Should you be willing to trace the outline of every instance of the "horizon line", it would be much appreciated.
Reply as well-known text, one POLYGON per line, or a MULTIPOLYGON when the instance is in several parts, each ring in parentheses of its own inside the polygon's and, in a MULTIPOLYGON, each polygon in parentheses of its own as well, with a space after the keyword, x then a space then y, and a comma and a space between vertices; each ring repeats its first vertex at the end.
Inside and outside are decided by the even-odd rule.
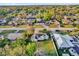
POLYGON ((79 3, 0 3, 0 6, 18 6, 25 5, 23 6, 35 5, 79 5, 79 3))

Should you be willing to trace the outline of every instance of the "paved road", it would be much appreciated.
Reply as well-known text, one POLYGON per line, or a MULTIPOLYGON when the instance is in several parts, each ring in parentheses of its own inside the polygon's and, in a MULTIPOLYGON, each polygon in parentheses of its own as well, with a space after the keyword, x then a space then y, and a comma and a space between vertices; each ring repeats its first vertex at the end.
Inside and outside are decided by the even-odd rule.
MULTIPOLYGON (((40 30, 46 29, 51 31, 56 30, 73 30, 77 28, 35 28, 35 32, 33 33, 39 33, 40 30)), ((20 30, 28 30, 25 28, 0 28, 0 31, 7 30, 18 30, 16 32, 20 30)))
POLYGON ((36 25, 41 25, 45 28, 34 28, 37 30, 41 30, 45 29, 50 30, 73 30, 78 28, 61 28, 63 27, 57 28, 50 28, 43 23, 39 24, 41 23, 37 23, 36 25))
MULTIPOLYGON (((48 28, 48 30, 73 30, 78 28, 48 28)), ((25 28, 0 28, 0 30, 28 30, 25 28)), ((44 28, 35 28, 35 30, 42 30, 46 28, 44 28)))
POLYGON ((26 28, 0 28, 0 32, 2 30, 26 30, 26 28))

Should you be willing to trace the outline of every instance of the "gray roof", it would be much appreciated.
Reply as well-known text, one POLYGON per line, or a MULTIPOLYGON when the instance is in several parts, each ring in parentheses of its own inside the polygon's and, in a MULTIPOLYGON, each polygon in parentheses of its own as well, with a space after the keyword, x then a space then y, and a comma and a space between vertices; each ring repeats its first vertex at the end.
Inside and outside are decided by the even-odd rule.
POLYGON ((22 36, 22 34, 20 33, 12 33, 8 34, 7 38, 11 40, 15 40, 15 39, 23 37, 22 36))
POLYGON ((74 45, 69 41, 67 37, 64 36, 66 35, 54 34, 55 40, 57 44, 58 48, 67 48, 74 47, 74 45))
POLYGON ((33 35, 31 38, 31 40, 38 41, 36 40, 41 40, 48 39, 50 37, 46 34, 35 34, 37 35, 33 35))
POLYGON ((0 23, 3 24, 1 23, 6 23, 6 20, 4 19, 0 19, 0 23))
POLYGON ((63 42, 62 47, 67 47, 65 48, 74 47, 74 45, 70 42, 69 38, 64 35, 62 36, 61 36, 64 41, 64 44, 63 42))

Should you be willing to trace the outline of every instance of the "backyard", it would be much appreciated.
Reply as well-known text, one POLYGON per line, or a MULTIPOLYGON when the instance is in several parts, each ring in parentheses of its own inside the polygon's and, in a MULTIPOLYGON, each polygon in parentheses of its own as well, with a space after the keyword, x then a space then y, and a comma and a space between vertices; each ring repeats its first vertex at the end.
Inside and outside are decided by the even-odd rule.
POLYGON ((45 52, 42 54, 52 56, 56 56, 57 55, 56 50, 56 49, 53 43, 55 43, 49 40, 47 41, 42 41, 38 42, 37 46, 38 44, 37 48, 38 46, 38 51, 40 51, 45 52))

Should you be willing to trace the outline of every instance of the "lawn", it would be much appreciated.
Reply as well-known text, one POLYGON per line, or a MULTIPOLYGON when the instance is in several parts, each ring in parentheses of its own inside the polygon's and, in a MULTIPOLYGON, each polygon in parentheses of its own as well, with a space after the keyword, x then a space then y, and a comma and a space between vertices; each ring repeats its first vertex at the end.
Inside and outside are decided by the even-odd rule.
POLYGON ((37 48, 38 46, 38 51, 42 50, 40 51, 44 52, 45 55, 50 56, 57 56, 56 50, 55 46, 52 41, 40 41, 42 42, 38 42, 37 46, 38 44, 37 48))
POLYGON ((78 35, 79 33, 79 31, 74 31, 69 33, 71 35, 78 35))
POLYGON ((64 25, 64 28, 74 28, 73 25, 64 25))
MULTIPOLYGON (((74 26, 72 25, 63 25, 65 29, 66 28, 74 28, 74 26)), ((52 24, 49 25, 49 28, 56 28, 57 26, 56 25, 52 23, 52 24)))
POLYGON ((0 28, 10 28, 14 27, 19 28, 26 28, 30 25, 24 25, 12 26, 8 25, 2 26, 1 24, 0 28))
POLYGON ((17 27, 19 28, 27 28, 27 25, 21 25, 19 26, 17 27))
MULTIPOLYGON (((30 25, 23 25, 15 26, 11 26, 5 25, 7 26, 0 26, 0 28, 10 28, 14 27, 19 28, 26 28, 30 25)), ((32 27, 37 28, 45 28, 43 26, 39 25, 35 25, 32 27)))
POLYGON ((41 25, 35 25, 32 27, 37 28, 45 28, 41 25))
POLYGON ((52 23, 52 24, 49 25, 49 28, 56 28, 56 25, 52 23))
POLYGON ((17 30, 5 30, 1 32, 0 33, 1 34, 5 34, 9 33, 13 33, 17 30))
POLYGON ((9 33, 13 33, 17 30, 5 30, 1 32, 0 33, 2 36, 3 34, 5 39, 6 37, 9 33))
POLYGON ((23 25, 17 26, 11 26, 7 25, 5 26, 0 26, 0 28, 10 28, 14 27, 19 28, 27 28, 27 25, 23 25))
POLYGON ((0 28, 12 28, 12 26, 0 26, 0 28))

